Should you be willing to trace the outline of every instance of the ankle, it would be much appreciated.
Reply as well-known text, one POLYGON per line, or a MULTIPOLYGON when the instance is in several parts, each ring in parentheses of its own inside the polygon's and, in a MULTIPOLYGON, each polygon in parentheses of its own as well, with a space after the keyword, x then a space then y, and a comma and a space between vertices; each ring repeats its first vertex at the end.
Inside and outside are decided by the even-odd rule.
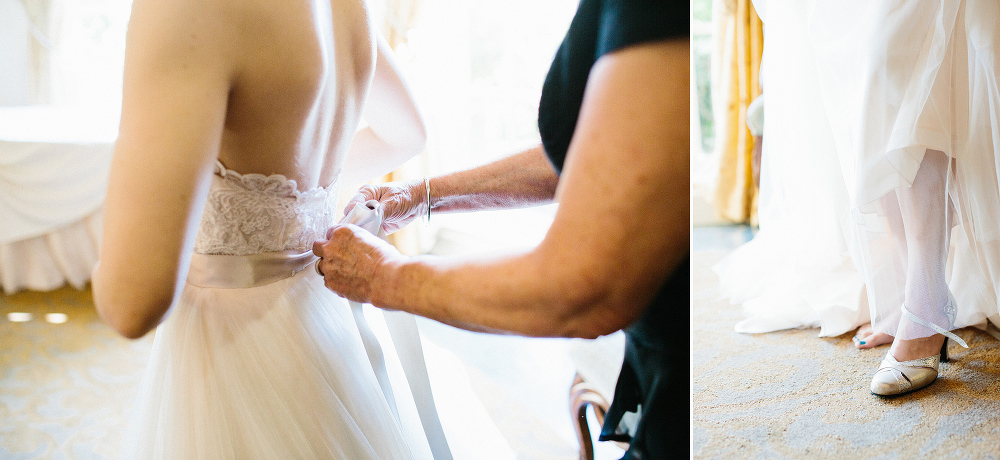
POLYGON ((892 356, 899 362, 909 361, 939 354, 946 337, 938 333, 931 336, 906 340, 898 339, 894 340, 891 349, 892 356))

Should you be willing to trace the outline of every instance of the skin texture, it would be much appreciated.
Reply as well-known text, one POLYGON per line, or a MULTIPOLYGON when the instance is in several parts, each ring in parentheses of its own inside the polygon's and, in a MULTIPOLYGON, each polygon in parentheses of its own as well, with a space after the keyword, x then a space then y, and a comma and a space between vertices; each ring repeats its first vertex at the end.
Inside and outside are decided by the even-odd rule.
POLYGON ((853 338, 856 348, 863 349, 873 348, 885 344, 891 344, 893 341, 893 337, 887 334, 874 332, 870 323, 868 323, 859 327, 856 334, 853 338))
MULTIPOLYGON (((350 299, 369 302, 379 307, 410 312, 466 329, 537 336, 594 337, 614 332, 637 320, 666 278, 671 275, 689 252, 689 171, 688 40, 672 40, 629 47, 601 57, 591 71, 576 131, 570 145, 562 176, 557 178, 539 146, 483 167, 432 179, 431 207, 440 212, 513 207, 559 200, 560 206, 544 242, 528 252, 488 260, 421 256, 407 258, 387 244, 352 225, 335 226, 328 234, 328 240, 314 244, 328 288, 350 299)), ((387 202, 386 215, 405 223, 426 210, 422 181, 390 185, 405 192, 403 197, 381 188, 365 188, 357 199, 373 197, 387 202)))
MULTIPOLYGON (((525 207, 552 202, 559 179, 540 144, 481 167, 429 179, 433 197, 432 213, 471 211, 486 209, 505 209, 525 207)), ((383 228, 389 234, 405 226, 417 218, 427 215, 426 188, 422 178, 417 180, 376 185, 364 185, 345 207, 345 214, 354 206, 373 199, 380 201, 384 214, 383 228)))
POLYGON ((139 338, 160 323, 184 286, 194 240, 217 158, 229 168, 244 173, 281 174, 296 181, 301 191, 332 183, 344 165, 366 165, 351 171, 356 182, 390 171, 422 149, 425 139, 423 123, 384 43, 374 35, 362 0, 313 0, 292 2, 201 0, 135 0, 127 37, 122 117, 113 159, 104 214, 104 225, 100 261, 93 275, 94 300, 101 317, 124 337, 139 338), (369 125, 354 137, 362 114, 369 125))

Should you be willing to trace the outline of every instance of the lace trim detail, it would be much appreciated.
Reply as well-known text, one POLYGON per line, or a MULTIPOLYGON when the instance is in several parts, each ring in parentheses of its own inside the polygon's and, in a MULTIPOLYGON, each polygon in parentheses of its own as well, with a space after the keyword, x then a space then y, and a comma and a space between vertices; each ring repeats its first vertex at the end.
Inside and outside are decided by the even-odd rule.
POLYGON ((251 190, 268 191, 276 194, 288 196, 298 196, 320 192, 325 193, 328 188, 318 187, 305 191, 299 192, 295 179, 289 179, 285 176, 281 174, 277 174, 266 175, 258 173, 242 173, 226 168, 218 159, 216 162, 216 174, 221 178, 233 181, 233 182, 251 190))
POLYGON ((216 163, 216 174, 206 203, 194 248, 196 253, 244 255, 273 251, 295 250, 302 251, 310 249, 312 242, 323 237, 327 229, 332 223, 332 204, 335 198, 334 187, 325 188, 319 187, 303 192, 298 191, 296 182, 280 174, 266 175, 255 173, 242 174, 225 168, 220 161, 216 163))

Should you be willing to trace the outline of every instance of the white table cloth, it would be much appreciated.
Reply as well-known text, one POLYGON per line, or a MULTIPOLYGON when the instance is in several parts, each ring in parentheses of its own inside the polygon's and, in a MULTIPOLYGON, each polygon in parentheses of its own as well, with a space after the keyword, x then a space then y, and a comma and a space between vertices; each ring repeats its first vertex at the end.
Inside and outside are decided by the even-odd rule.
POLYGON ((83 288, 97 259, 100 231, 101 206, 104 200, 113 145, 117 135, 118 113, 108 110, 47 106, 26 106, 22 107, 0 107, 0 287, 8 294, 24 289, 51 290, 68 283, 77 288, 83 288))

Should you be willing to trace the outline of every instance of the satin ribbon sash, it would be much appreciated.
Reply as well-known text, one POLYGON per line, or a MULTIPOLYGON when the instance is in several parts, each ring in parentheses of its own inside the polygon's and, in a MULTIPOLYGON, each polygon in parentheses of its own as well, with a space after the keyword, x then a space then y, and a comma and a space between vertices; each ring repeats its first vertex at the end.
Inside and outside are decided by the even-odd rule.
POLYGON ((309 267, 318 259, 311 251, 303 252, 290 250, 246 255, 194 254, 193 253, 187 280, 188 284, 201 287, 231 289, 257 287, 289 278, 309 267))

